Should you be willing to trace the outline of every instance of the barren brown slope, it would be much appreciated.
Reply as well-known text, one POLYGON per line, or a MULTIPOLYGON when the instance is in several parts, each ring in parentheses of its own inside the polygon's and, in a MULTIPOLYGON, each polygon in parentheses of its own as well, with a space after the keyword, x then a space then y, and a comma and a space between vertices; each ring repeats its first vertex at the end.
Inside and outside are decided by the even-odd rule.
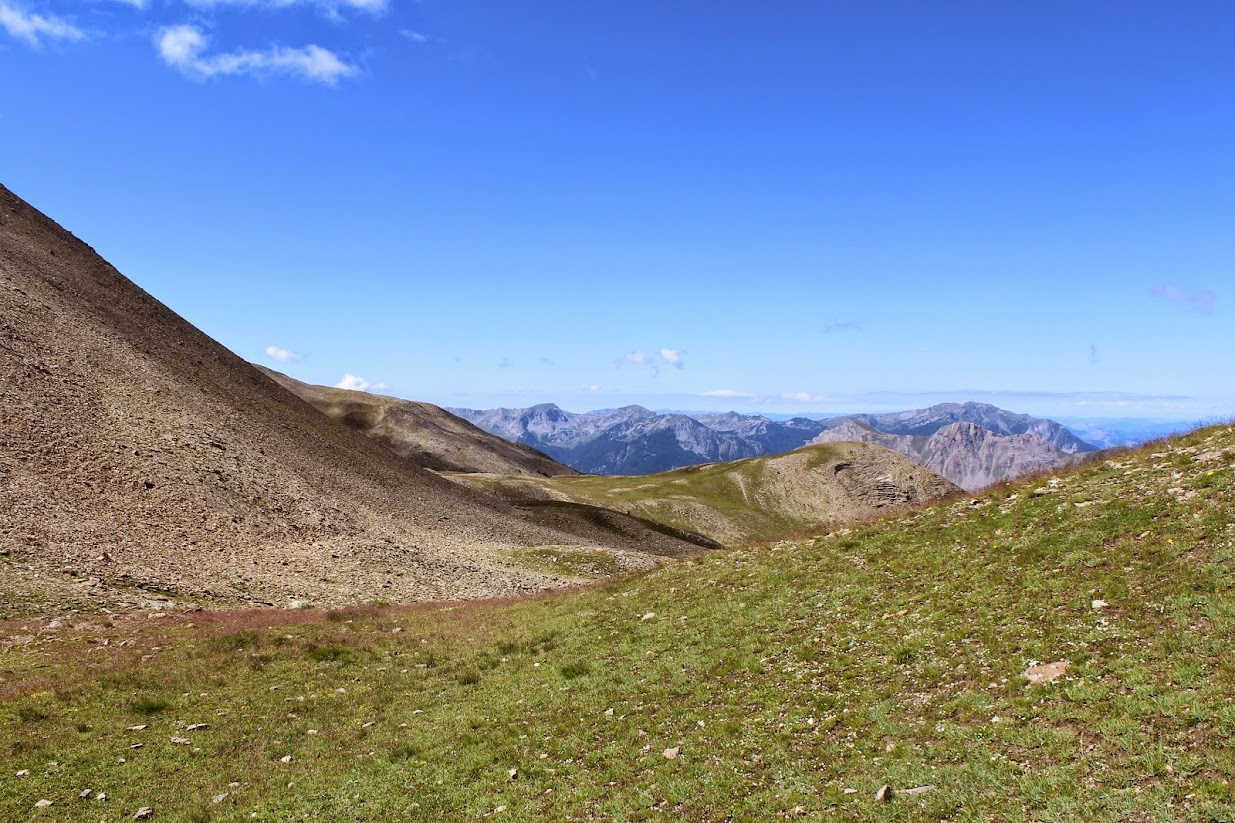
POLYGON ((259 365, 261 371, 330 417, 363 433, 416 465, 436 471, 469 472, 550 477, 578 475, 577 471, 530 447, 506 441, 434 405, 364 392, 308 384, 259 365))
POLYGON ((552 478, 512 478, 477 475, 452 475, 456 480, 493 491, 511 500, 575 501, 627 512, 674 527, 703 534, 729 545, 781 538, 797 532, 829 528, 870 517, 896 507, 924 502, 960 491, 951 483, 894 451, 866 443, 842 442, 810 446, 780 455, 688 467, 646 476, 589 476, 552 478))
MULTIPOLYGON (((546 575, 503 567, 500 561, 510 546, 558 544, 596 545, 595 531, 579 536, 529 521, 525 512, 408 464, 366 437, 331 420, 225 349, 130 282, 87 246, 0 186, 0 601, 78 593, 80 602, 111 603, 140 587, 200 600, 285 603, 292 597, 327 603, 374 599, 393 601, 513 595, 562 582, 546 575)), ((618 552, 621 568, 650 565, 641 542, 614 531, 604 543, 618 552)), ((696 547, 648 529, 662 555, 688 551, 696 547)))

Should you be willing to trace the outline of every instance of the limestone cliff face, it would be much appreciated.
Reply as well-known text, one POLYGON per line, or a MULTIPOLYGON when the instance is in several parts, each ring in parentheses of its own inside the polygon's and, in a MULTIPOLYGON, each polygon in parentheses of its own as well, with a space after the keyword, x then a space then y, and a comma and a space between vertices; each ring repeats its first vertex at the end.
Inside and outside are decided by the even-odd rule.
POLYGON ((999 435, 974 423, 958 422, 943 426, 930 435, 892 434, 876 431, 853 420, 848 421, 821 434, 812 441, 816 443, 850 441, 873 443, 903 454, 966 490, 972 491, 1001 481, 1062 467, 1075 459, 1034 434, 999 435))

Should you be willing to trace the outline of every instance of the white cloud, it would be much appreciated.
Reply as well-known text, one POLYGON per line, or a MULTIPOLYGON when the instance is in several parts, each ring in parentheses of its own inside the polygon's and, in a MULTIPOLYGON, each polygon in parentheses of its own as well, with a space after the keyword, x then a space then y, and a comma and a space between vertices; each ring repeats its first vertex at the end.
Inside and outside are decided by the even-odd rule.
POLYGON ((302 359, 300 354, 294 352, 282 347, 275 345, 270 345, 265 350, 265 354, 269 357, 281 363, 289 363, 296 362, 302 359))
POLYGON ((785 393, 781 395, 782 399, 788 401, 796 403, 815 403, 828 402, 829 398, 823 395, 804 392, 793 392, 791 393, 785 393))
POLYGON ((45 16, 26 11, 20 7, 6 0, 0 0, 0 26, 13 37, 24 40, 33 47, 41 46, 41 38, 56 40, 81 40, 86 38, 86 33, 62 18, 54 16, 45 16))
POLYGON ((634 350, 619 358, 614 363, 619 367, 627 365, 644 366, 651 368, 654 373, 659 374, 662 368, 669 366, 680 369, 684 367, 684 361, 682 351, 666 347, 661 347, 656 354, 650 355, 641 350, 634 350))
POLYGON ((628 353, 617 360, 617 365, 647 365, 649 362, 648 356, 641 350, 635 350, 628 353))
POLYGON ((111 0, 114 2, 132 7, 139 10, 145 10, 149 4, 149 0, 111 0))
POLYGON ((161 57, 168 64, 186 73, 202 77, 279 73, 295 75, 313 81, 333 86, 340 78, 355 74, 356 67, 345 63, 333 52, 315 45, 298 48, 273 47, 265 51, 244 51, 203 55, 207 42, 206 35, 198 28, 190 25, 178 25, 163 29, 156 38, 156 44, 161 57))
POLYGON ((386 385, 382 383, 370 383, 362 377, 347 373, 343 377, 340 382, 336 384, 336 388, 358 391, 374 391, 386 389, 386 385))
POLYGON ((724 389, 719 390, 710 390, 701 393, 701 396, 706 397, 739 399, 754 399, 757 395, 747 392, 724 389))
POLYGON ((408 29, 401 29, 399 34, 415 43, 425 43, 431 39, 428 35, 408 29))

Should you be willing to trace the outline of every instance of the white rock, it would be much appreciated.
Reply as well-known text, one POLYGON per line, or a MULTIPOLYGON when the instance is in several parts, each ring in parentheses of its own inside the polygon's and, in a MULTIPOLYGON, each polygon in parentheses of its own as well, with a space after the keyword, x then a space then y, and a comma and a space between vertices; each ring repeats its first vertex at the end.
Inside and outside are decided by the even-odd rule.
POLYGON ((292 755, 286 755, 281 757, 279 762, 287 764, 292 762, 292 755))
POLYGON ((681 750, 680 747, 672 747, 664 750, 662 754, 667 760, 673 760, 678 758, 681 750))
POLYGON ((645 622, 653 619, 657 616, 655 612, 647 612, 641 617, 641 621, 645 622))
POLYGON ((53 801, 46 799, 41 799, 34 804, 35 808, 45 808, 49 807, 53 805, 53 801))

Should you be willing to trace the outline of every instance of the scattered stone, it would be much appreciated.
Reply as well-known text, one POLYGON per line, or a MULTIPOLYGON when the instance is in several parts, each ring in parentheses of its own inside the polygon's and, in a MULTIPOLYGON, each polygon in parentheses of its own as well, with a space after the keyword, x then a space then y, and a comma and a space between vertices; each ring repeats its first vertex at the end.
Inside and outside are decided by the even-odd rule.
POLYGON ((1110 604, 1106 601, 1101 599, 1093 599, 1091 602, 1091 608, 1095 610, 1100 610, 1108 606, 1110 604))
POLYGON ((923 795, 933 790, 936 786, 932 785, 924 785, 922 786, 902 790, 898 793, 909 796, 918 796, 923 795))
POLYGON ((139 749, 143 747, 145 745, 142 743, 136 743, 130 745, 130 749, 139 749))
POLYGON ((613 717, 614 715, 614 710, 613 708, 609 708, 604 712, 604 716, 609 717, 613 717))
POLYGON ((293 759, 291 755, 286 755, 281 757, 279 762, 286 764, 291 763, 293 759))
POLYGON ((652 612, 646 612, 641 618, 642 622, 650 621, 656 617, 656 613, 652 612))
POLYGON ((186 727, 186 731, 190 732, 209 729, 209 725, 205 723, 195 723, 190 725, 186 727))
POLYGON ((105 793, 100 793, 94 798, 98 801, 105 801, 108 799, 108 795, 105 793))
POLYGON ((53 805, 53 801, 46 799, 41 799, 34 804, 35 808, 45 808, 49 807, 53 805))
POLYGON ((315 736, 319 734, 318 730, 314 729, 308 729, 305 733, 309 736, 315 736))
POLYGON ((22 777, 29 776, 31 770, 27 769, 23 769, 16 772, 16 777, 22 777))
POLYGON ((84 800, 89 799, 93 793, 93 789, 85 789, 79 793, 78 798, 84 800))
POLYGON ((169 739, 172 744, 181 745, 191 745, 192 741, 187 738, 177 737, 173 737, 169 739))
POLYGON ((1050 663, 1032 665, 1022 675, 1032 684, 1050 682, 1065 674, 1070 664, 1066 661, 1059 661, 1050 663))
POLYGON ((680 747, 672 747, 664 750, 663 753, 664 758, 670 760, 674 760, 678 758, 681 750, 680 747))
POLYGON ((142 807, 133 815, 133 819, 138 820, 144 820, 153 817, 154 811, 152 807, 142 807))
POLYGON ((134 732, 139 731, 143 731, 148 728, 148 724, 141 724, 128 727, 126 730, 134 732))
POLYGON ((507 773, 510 780, 517 780, 519 773, 517 768, 510 768, 507 773))
POLYGON ((854 788, 847 787, 843 789, 843 794, 849 795, 858 794, 858 789, 854 788))
POLYGON ((875 800, 878 802, 886 803, 892 800, 894 792, 890 785, 884 783, 877 791, 875 795, 875 800))
POLYGON ((309 609, 313 607, 313 604, 308 599, 292 599, 289 603, 289 609, 300 610, 309 609))
POLYGON ((362 724, 362 728, 369 728, 375 725, 375 721, 369 721, 362 724))
POLYGON ((218 804, 223 802, 229 796, 229 792, 224 792, 214 796, 211 799, 213 804, 218 804))

